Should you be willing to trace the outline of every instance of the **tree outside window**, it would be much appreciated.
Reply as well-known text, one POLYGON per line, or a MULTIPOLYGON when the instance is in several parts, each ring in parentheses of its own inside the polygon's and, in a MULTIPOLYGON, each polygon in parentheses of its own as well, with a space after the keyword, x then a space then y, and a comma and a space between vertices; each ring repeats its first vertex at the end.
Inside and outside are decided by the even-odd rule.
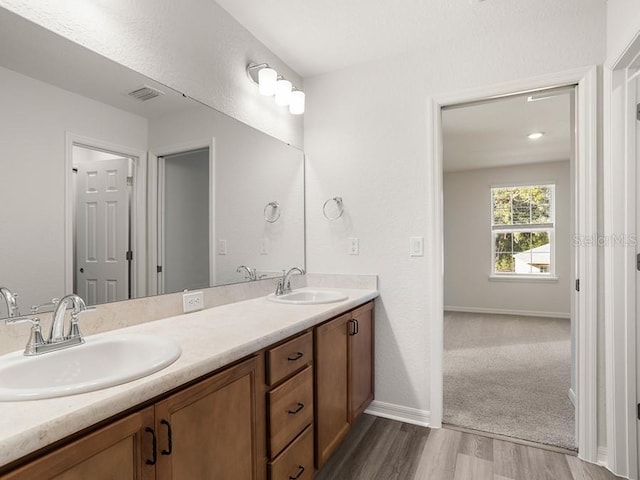
POLYGON ((554 201, 555 185, 526 185, 498 187, 491 188, 492 206, 492 242, 493 274, 502 275, 550 275, 554 273, 553 256, 553 242, 555 226, 554 213, 554 201))

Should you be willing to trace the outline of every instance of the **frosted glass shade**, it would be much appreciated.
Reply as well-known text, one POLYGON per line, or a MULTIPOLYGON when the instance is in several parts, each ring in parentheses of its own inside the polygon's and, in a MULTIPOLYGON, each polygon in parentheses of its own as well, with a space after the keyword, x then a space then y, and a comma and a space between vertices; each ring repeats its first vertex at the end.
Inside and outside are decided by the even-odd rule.
POLYGON ((277 74, 276 70, 269 68, 263 68, 259 70, 258 75, 259 92, 261 95, 270 96, 274 95, 276 91, 277 74))
POLYGON ((290 98, 289 105, 289 109, 291 114, 297 114, 295 115, 303 114, 305 110, 305 95, 303 91, 296 90, 291 93, 290 98))
POLYGON ((289 104, 290 98, 292 91, 292 84, 290 81, 283 79, 276 81, 275 98, 275 103, 281 106, 285 106, 289 104))

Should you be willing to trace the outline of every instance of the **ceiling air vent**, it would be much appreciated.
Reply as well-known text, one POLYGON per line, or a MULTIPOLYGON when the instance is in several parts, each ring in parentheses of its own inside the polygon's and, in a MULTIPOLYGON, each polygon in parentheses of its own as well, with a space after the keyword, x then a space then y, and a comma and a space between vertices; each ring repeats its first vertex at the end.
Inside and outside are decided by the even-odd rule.
POLYGON ((138 100, 142 101, 146 101, 158 97, 164 93, 147 85, 142 86, 137 88, 129 92, 128 91, 128 95, 138 100))

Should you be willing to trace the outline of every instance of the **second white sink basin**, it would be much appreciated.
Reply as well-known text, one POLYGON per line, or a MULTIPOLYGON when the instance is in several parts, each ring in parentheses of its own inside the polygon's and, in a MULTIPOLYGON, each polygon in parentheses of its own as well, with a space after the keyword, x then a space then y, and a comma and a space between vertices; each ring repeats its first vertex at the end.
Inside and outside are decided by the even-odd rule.
POLYGON ((57 397, 92 391, 125 383, 154 373, 166 367, 178 359, 182 352, 180 345, 171 338, 153 335, 135 334, 113 334, 94 339, 89 336, 84 344, 58 351, 35 356, 25 356, 20 352, 14 352, 0 357, 0 401, 11 401, 32 400, 57 397))
POLYGON ((271 294, 266 297, 270 301, 279 303, 301 305, 307 305, 331 303, 347 300, 348 296, 339 291, 323 290, 306 290, 297 290, 287 294, 276 296, 275 294, 271 294))

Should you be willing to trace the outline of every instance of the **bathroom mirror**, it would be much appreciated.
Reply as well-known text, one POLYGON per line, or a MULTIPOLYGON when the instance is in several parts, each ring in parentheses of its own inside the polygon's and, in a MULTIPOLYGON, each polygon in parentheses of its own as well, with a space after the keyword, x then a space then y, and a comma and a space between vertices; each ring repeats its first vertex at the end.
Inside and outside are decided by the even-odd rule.
MULTIPOLYGON (((283 268, 304 264, 304 153, 140 74, 58 36, 5 10, 0 8, 0 131, 1 159, 0 284, 18 292, 21 313, 28 313, 30 307, 74 291, 93 304, 252 280, 277 275, 283 268)), ((0 303, 0 317, 6 317, 6 307, 0 303)))

